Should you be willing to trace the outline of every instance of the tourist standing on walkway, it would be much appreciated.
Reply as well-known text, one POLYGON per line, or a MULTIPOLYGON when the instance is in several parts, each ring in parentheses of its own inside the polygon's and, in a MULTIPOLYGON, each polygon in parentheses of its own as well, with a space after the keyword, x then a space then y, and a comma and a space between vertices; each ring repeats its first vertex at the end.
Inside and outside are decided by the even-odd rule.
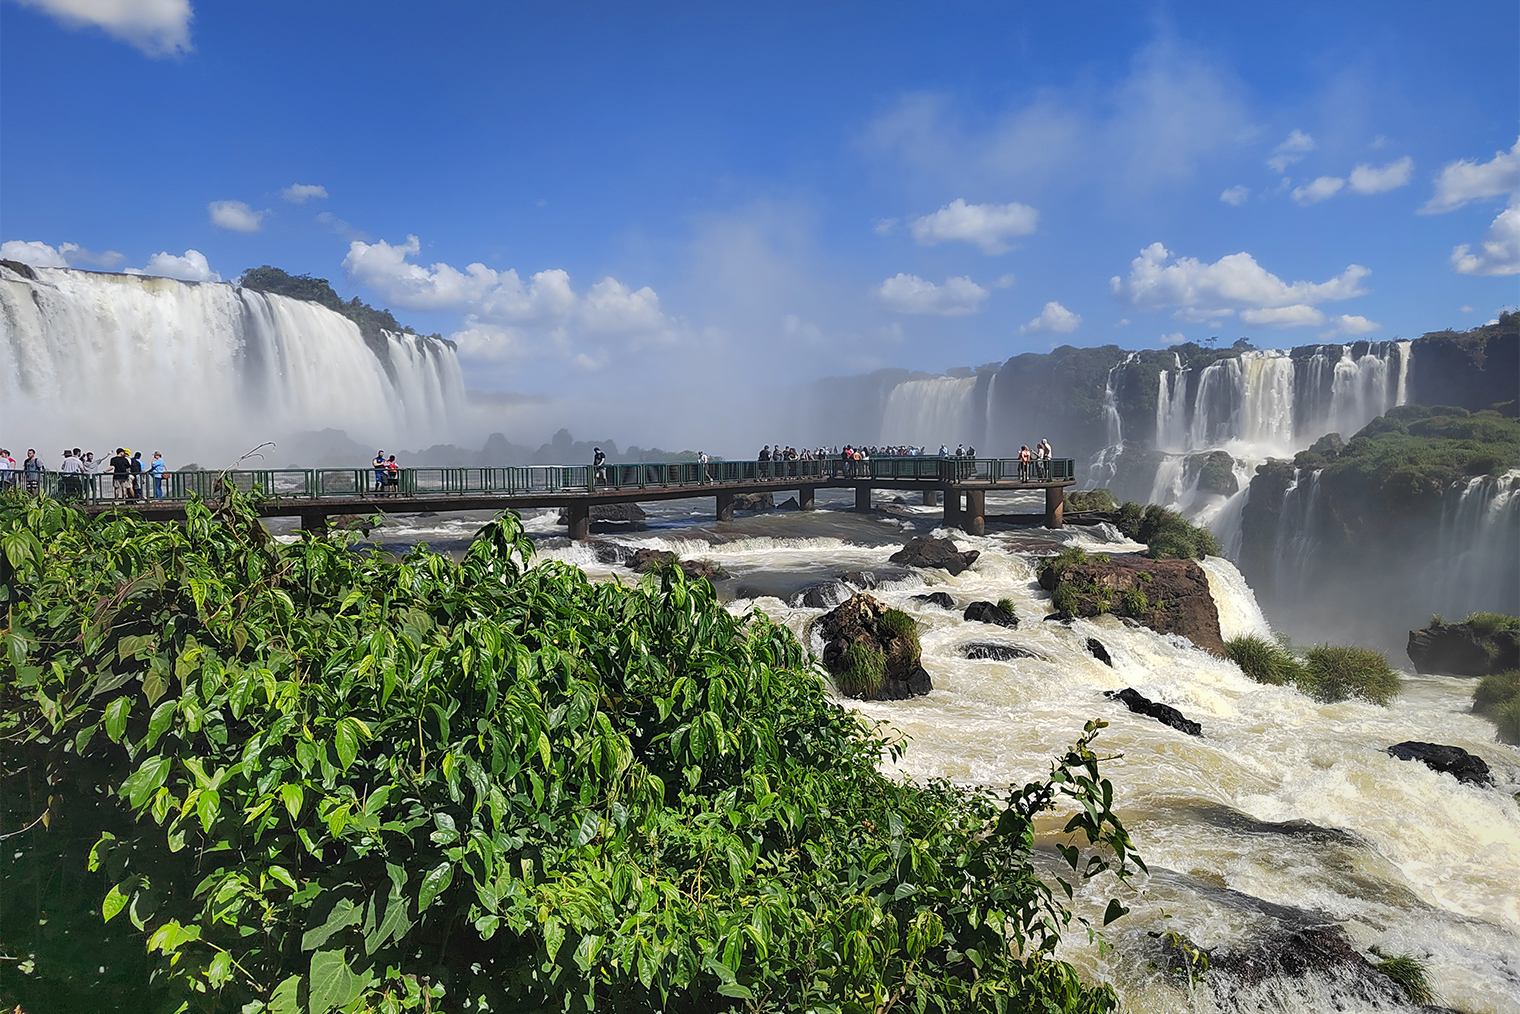
POLYGON ((699 475, 699 481, 702 485, 708 482, 708 470, 709 458, 705 451, 706 450, 698 451, 699 475))
POLYGON ((1037 446, 1038 468, 1038 473, 1041 479, 1049 480, 1052 450, 1047 438, 1042 438, 1037 446))
POLYGON ((597 446, 594 450, 593 462, 594 474, 594 484, 605 484, 607 481, 605 466, 606 462, 606 454, 597 446))
POLYGON ((131 479, 131 460, 127 455, 126 449, 119 447, 109 463, 113 477, 113 499, 130 499, 131 479))
POLYGON ((1030 468, 1032 457, 1030 450, 1026 445, 1021 445, 1018 469, 1019 477, 1019 481, 1026 482, 1030 480, 1030 468))
POLYGON ((144 489, 142 477, 144 467, 141 458, 141 452, 132 452, 131 459, 132 500, 144 500, 144 489))
POLYGON ((149 469, 152 479, 155 499, 162 499, 164 495, 164 474, 166 470, 166 463, 160 451, 155 451, 149 469))
POLYGON ((71 451, 65 449, 60 468, 62 475, 60 486, 61 495, 65 498, 83 498, 83 461, 78 455, 79 449, 75 448, 71 451))
POLYGON ((8 449, 0 448, 0 491, 12 488, 16 479, 14 459, 10 457, 8 449))
POLYGON ((377 450, 373 464, 375 487, 376 495, 385 493, 387 477, 387 465, 383 450, 377 450))
POLYGON ((29 449, 23 465, 27 490, 29 494, 34 495, 38 494, 40 487, 42 474, 45 470, 41 461, 37 456, 35 449, 29 449))

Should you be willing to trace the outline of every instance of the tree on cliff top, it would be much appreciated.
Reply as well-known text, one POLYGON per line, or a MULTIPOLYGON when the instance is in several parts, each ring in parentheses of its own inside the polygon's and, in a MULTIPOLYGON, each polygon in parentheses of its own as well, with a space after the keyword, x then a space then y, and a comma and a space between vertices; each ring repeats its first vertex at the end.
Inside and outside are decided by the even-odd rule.
MULTIPOLYGON (((294 275, 276 267, 265 265, 245 270, 238 282, 243 287, 305 301, 315 302, 348 318, 356 323, 366 341, 373 344, 383 330, 399 333, 417 334, 413 328, 399 323, 388 309, 376 309, 363 302, 356 296, 346 302, 339 297, 327 279, 314 277, 308 274, 294 275)), ((443 341, 448 341, 436 333, 428 337, 443 341)))

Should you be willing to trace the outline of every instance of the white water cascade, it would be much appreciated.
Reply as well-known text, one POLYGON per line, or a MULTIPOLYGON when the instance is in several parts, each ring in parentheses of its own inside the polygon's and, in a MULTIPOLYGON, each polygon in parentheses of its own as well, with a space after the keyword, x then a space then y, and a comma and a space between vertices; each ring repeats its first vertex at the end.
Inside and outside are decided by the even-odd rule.
POLYGON ((1520 609, 1520 470, 1512 470, 1499 476, 1480 476, 1469 479, 1460 493, 1448 492, 1443 509, 1435 555, 1433 611, 1458 619, 1472 612, 1497 610, 1512 613, 1520 609))
POLYGON ((885 443, 921 446, 933 451, 942 443, 952 447, 975 438, 973 393, 977 381, 975 376, 960 378, 949 376, 907 381, 895 386, 887 396, 880 440, 885 443))
POLYGON ((1102 486, 1112 479, 1116 472, 1118 455, 1122 453, 1124 442, 1122 416, 1118 407, 1115 383, 1115 372, 1134 360, 1136 354, 1130 353, 1122 363, 1109 369, 1106 380, 1103 404, 1106 432, 1106 446, 1095 455, 1088 469, 1088 488, 1102 486))
POLYGON ((123 445, 162 447, 174 465, 204 454, 212 461, 295 432, 335 428, 376 446, 426 446, 449 437, 453 413, 465 401, 462 375, 452 346, 416 335, 382 332, 384 348, 372 350, 352 321, 319 305, 219 283, 190 283, 156 277, 38 268, 36 281, 0 267, 0 435, 9 447, 36 447, 55 468, 58 449, 67 443, 97 450, 123 445))

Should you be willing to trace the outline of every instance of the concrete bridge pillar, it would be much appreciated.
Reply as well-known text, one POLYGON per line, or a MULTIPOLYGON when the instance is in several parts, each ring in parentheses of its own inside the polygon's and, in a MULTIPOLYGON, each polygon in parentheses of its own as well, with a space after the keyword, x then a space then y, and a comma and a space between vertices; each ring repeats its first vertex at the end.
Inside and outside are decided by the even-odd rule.
POLYGON ((312 532, 317 535, 327 535, 328 529, 327 516, 325 512, 315 511, 305 511, 300 516, 300 527, 302 531, 312 532))
POLYGON ((716 497, 716 515, 718 521, 732 521, 734 517, 734 509, 735 497, 732 492, 717 492, 716 497))
POLYGON ((584 500, 573 500, 567 506, 568 534, 570 539, 582 541, 588 540, 590 536, 590 503, 584 500))
POLYGON ((871 499, 872 491, 870 487, 866 486, 857 486, 855 492, 855 510, 858 512, 867 513, 871 511, 871 499))
POLYGON ((985 490, 967 490, 966 495, 966 504, 964 522, 962 527, 969 535, 980 536, 985 534, 985 490))
POLYGON ((947 488, 944 492, 943 525, 947 528, 953 528, 962 526, 961 509, 961 491, 954 488, 947 488))
POLYGON ((932 507, 939 505, 939 490, 930 489, 924 491, 922 497, 922 502, 924 506, 932 507))
POLYGON ((1059 486, 1053 486, 1046 489, 1046 500, 1045 527, 1055 529, 1063 528, 1064 498, 1064 488, 1059 486))
POLYGON ((810 511, 815 509, 815 499, 816 487, 812 486, 801 486, 798 491, 798 501, 801 510, 810 511))

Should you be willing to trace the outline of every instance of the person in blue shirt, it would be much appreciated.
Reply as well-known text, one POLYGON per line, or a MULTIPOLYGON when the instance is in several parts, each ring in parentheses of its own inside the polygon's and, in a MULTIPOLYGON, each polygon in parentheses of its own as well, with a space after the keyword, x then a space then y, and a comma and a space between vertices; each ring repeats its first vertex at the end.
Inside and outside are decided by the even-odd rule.
POLYGON ((385 493, 387 481, 387 464, 383 450, 378 450, 373 463, 376 495, 385 493))
POLYGON ((166 463, 160 451, 155 451, 148 470, 152 478, 153 486, 153 494, 155 499, 162 499, 164 495, 164 474, 166 470, 166 463))

